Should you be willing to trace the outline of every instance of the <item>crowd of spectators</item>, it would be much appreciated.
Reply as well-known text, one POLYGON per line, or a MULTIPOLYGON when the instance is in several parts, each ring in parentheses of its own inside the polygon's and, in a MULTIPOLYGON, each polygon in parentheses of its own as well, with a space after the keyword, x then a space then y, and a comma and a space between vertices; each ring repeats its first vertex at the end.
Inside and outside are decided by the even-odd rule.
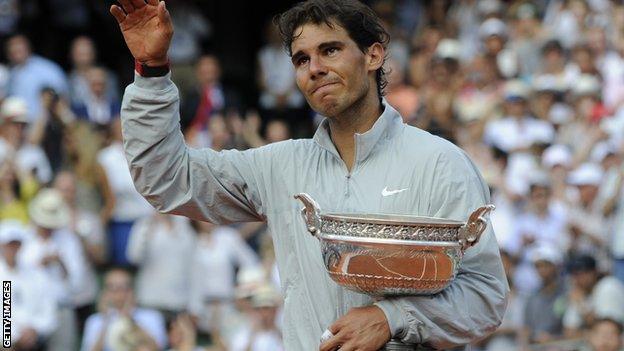
MULTIPOLYGON (((624 7, 619 1, 599 0, 377 0, 368 2, 382 18, 392 39, 388 49, 386 102, 398 109, 406 122, 456 143, 472 158, 490 187, 492 203, 497 207, 491 217, 511 289, 508 308, 501 326, 493 335, 472 345, 474 350, 569 350, 618 351, 624 348, 624 7)), ((123 152, 120 118, 122 90, 119 72, 101 64, 95 39, 69 31, 58 34, 68 40, 70 68, 64 69, 50 57, 39 56, 31 38, 19 33, 18 0, 0 0, 0 36, 7 64, 0 67, 0 277, 13 283, 12 338, 17 350, 177 350, 281 350, 279 276, 274 260, 270 235, 262 223, 221 226, 158 213, 135 191, 123 152)), ((265 29, 266 44, 257 52, 257 101, 242 101, 241 87, 224 85, 219 54, 201 52, 200 41, 213 31, 209 22, 182 0, 170 9, 176 28, 171 55, 173 78, 180 88, 180 120, 188 145, 218 150, 251 148, 295 137, 310 137, 321 117, 312 114, 296 87, 293 67, 271 23, 265 29)), ((81 14, 68 12, 67 21, 80 19, 81 14)))

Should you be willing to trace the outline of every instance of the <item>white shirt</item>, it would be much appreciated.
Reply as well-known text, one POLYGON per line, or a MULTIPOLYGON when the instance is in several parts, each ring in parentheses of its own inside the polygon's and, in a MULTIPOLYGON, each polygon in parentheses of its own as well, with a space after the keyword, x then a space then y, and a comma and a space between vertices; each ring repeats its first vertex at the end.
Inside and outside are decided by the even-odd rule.
MULTIPOLYGON (((161 314, 155 310, 138 308, 132 312, 132 318, 139 327, 153 338, 161 350, 165 347, 167 340, 165 321, 161 314)), ((96 313, 88 317, 85 325, 83 338, 82 342, 81 351, 90 351, 97 341, 102 331, 105 327, 107 322, 101 313, 96 313)), ((108 328, 103 351, 114 351, 109 343, 111 328, 108 328)), ((113 312, 107 324, 110 326, 119 320, 119 314, 113 312)))
POLYGON ((50 282, 48 276, 40 269, 29 267, 19 264, 13 269, 7 265, 4 259, 0 258, 0 277, 2 281, 11 281, 11 294, 12 298, 11 305, 11 332, 12 340, 17 341, 20 337, 23 330, 27 328, 31 328, 35 330, 39 336, 45 337, 48 336, 55 330, 57 322, 56 317, 56 301, 53 295, 48 293, 50 282))
POLYGON ((567 328, 581 328, 583 325, 583 310, 590 311, 598 318, 611 318, 622 323, 624 322, 624 294, 624 284, 616 278, 612 276, 606 276, 598 281, 594 287, 590 295, 579 305, 569 305, 563 317, 563 325, 567 328))
POLYGON ((520 120, 513 117, 507 117, 502 119, 489 122, 486 126, 484 134, 484 140, 487 144, 495 146, 506 152, 510 152, 520 148, 526 148, 535 143, 547 143, 552 142, 554 135, 554 128, 547 122, 530 117, 524 117, 520 120))
POLYGON ((135 223, 131 231, 127 251, 128 258, 131 262, 139 266, 136 282, 137 301, 141 305, 159 309, 182 310, 188 306, 189 300, 191 262, 196 243, 195 235, 186 218, 177 216, 169 216, 171 223, 171 228, 157 215, 141 219, 135 223))
POLYGON ((19 254, 19 261, 24 264, 42 268, 51 279, 50 288, 46 291, 56 298, 60 304, 75 307, 82 306, 94 302, 98 291, 98 286, 95 274, 92 267, 86 258, 81 244, 75 234, 65 229, 54 231, 49 239, 45 240, 38 235, 33 235, 22 244, 22 248, 19 254), (44 267, 41 262, 45 257, 54 254, 58 254, 67 271, 67 277, 63 272, 62 267, 56 263, 44 267))
POLYGON ((256 334, 254 339, 251 344, 249 350, 247 347, 249 344, 252 332, 248 327, 246 329, 239 331, 234 338, 231 346, 230 351, 283 351, 284 349, 281 336, 277 331, 261 331, 256 334))
POLYGON ((192 264, 191 311, 197 313, 203 310, 205 303, 209 300, 230 300, 234 298, 235 278, 235 266, 244 267, 259 265, 259 261, 256 255, 242 239, 237 231, 229 227, 216 227, 210 235, 200 234, 192 264))
POLYGON ((287 94, 287 101, 288 107, 295 108, 302 106, 304 101, 302 96, 296 87, 295 82, 295 71, 289 56, 285 52, 282 47, 265 46, 259 51, 258 56, 259 65, 261 70, 263 83, 265 87, 261 93, 260 100, 260 104, 265 108, 276 108, 276 95, 283 94, 287 94))
POLYGON ((134 186, 123 150, 121 142, 116 142, 101 150, 97 157, 99 162, 105 170, 109 183, 115 197, 115 204, 112 215, 112 220, 120 222, 131 222, 148 215, 152 213, 153 209, 149 204, 136 190, 134 186))

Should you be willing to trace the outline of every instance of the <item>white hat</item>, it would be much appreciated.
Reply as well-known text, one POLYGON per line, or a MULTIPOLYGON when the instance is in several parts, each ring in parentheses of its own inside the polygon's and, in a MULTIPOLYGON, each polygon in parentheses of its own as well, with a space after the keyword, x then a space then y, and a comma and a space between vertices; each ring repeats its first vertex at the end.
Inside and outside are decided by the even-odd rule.
POLYGON ((2 103, 0 107, 0 114, 3 120, 8 121, 23 123, 28 123, 28 109, 27 104, 25 100, 19 97, 13 96, 6 98, 2 103))
POLYGON ((522 81, 517 79, 512 79, 514 80, 509 80, 505 83, 504 88, 504 98, 507 99, 521 98, 526 100, 530 94, 530 88, 527 84, 522 81))
POLYGON ((479 30, 479 34, 482 39, 486 39, 493 35, 498 36, 503 38, 507 38, 507 27, 505 23, 501 20, 497 18, 489 18, 480 25, 479 30))
POLYGON ((69 222, 70 216, 70 212, 60 192, 54 189, 42 189, 39 192, 31 202, 29 206, 29 214, 33 223, 41 227, 49 229, 58 229, 66 226, 69 222))
POLYGON ((498 0, 482 0, 477 2, 477 9, 479 13, 483 15, 487 15, 496 13, 500 13, 503 9, 503 7, 502 3, 498 0))
POLYGON ((1 222, 0 223, 0 244, 5 244, 16 241, 22 242, 26 239, 27 235, 26 229, 22 223, 16 220, 6 220, 1 222))
POLYGON ((581 96, 596 95, 600 94, 601 89, 601 85, 600 81, 596 76, 588 74, 581 74, 575 81, 572 85, 571 90, 573 95, 578 97, 581 96))
POLYGON ((565 124, 569 122, 573 119, 574 113, 573 109, 567 105, 563 103, 555 103, 551 108, 548 113, 548 117, 550 121, 554 124, 565 124))
POLYGON ((244 298, 251 297, 254 291, 260 286, 264 284, 267 280, 267 275, 265 270, 260 266, 242 267, 237 274, 236 280, 237 284, 235 294, 237 298, 244 298))
POLYGON ((447 58, 457 60, 459 60, 461 53, 461 45, 458 40, 445 38, 447 39, 443 39, 439 42, 435 52, 435 56, 445 59, 447 58))
POLYGON ((583 185, 590 185, 599 186, 602 180, 603 176, 603 172, 601 168, 597 165, 593 163, 584 163, 576 169, 569 174, 568 179, 568 183, 572 185, 578 186, 583 185))
POLYGON ((280 303, 281 296, 273 286, 267 283, 262 285, 255 289, 251 297, 251 303, 254 308, 269 307, 274 307, 279 305, 280 303))
POLYGON ((544 150, 542 157, 542 164, 545 168, 549 169, 557 165, 560 165, 566 167, 570 167, 572 163, 572 154, 570 150, 564 145, 553 145, 544 150))
POLYGON ((531 250, 530 257, 532 262, 535 263, 539 261, 546 261, 551 263, 555 265, 561 265, 563 262, 563 255, 560 250, 555 247, 551 245, 546 244, 542 244, 531 250))
POLYGON ((596 144, 593 148, 591 152, 590 157, 591 161, 595 163, 599 163, 603 161, 606 156, 618 153, 618 148, 612 143, 608 141, 603 141, 596 144))

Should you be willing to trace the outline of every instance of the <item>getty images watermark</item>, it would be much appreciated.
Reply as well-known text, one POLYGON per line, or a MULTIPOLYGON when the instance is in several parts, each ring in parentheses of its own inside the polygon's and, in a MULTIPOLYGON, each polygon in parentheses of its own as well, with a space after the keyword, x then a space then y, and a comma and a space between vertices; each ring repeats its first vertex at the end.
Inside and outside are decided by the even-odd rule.
POLYGON ((3 339, 2 343, 3 347, 7 348, 11 347, 11 281, 3 281, 2 287, 3 285, 2 304, 3 308, 2 309, 3 335, 3 339))

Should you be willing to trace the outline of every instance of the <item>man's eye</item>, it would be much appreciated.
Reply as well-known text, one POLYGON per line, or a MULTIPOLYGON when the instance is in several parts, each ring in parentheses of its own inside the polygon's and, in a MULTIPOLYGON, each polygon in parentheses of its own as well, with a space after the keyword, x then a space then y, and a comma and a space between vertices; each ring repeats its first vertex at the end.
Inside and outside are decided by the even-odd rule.
POLYGON ((336 47, 330 47, 326 49, 326 54, 331 55, 335 54, 338 50, 338 48, 336 47))
POLYGON ((303 58, 299 58, 296 62, 297 66, 300 66, 307 63, 308 62, 308 58, 306 57, 301 57, 303 58))

